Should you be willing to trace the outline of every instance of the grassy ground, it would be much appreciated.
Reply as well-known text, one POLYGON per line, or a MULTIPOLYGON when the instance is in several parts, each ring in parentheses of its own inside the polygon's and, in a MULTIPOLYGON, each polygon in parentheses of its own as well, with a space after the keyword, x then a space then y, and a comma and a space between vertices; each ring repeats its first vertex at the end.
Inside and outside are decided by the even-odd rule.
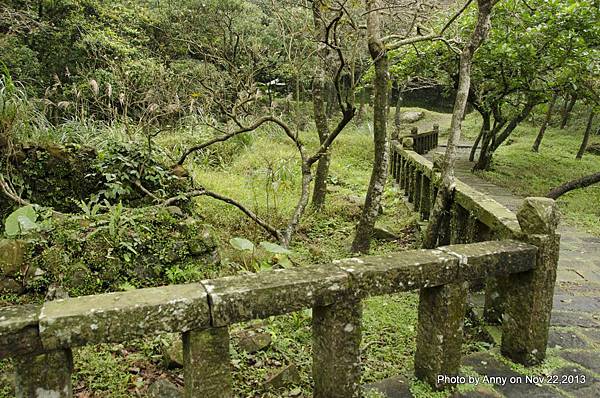
MULTIPOLYGON (((575 156, 580 146, 585 126, 585 115, 582 110, 573 115, 571 123, 564 130, 558 129, 558 119, 547 130, 538 153, 532 152, 531 147, 539 130, 540 116, 533 122, 525 123, 517 128, 504 145, 500 147, 494 157, 492 169, 481 174, 490 181, 505 187, 515 194, 525 196, 545 196, 550 189, 577 178, 600 170, 600 156, 586 153, 582 160, 576 160, 575 156)), ((557 200, 565 222, 600 237, 600 184, 569 192, 557 200)), ((465 125, 465 138, 473 139, 479 129, 480 122, 474 113, 467 118, 465 125)), ((593 134, 590 143, 600 143, 600 136, 593 134)))

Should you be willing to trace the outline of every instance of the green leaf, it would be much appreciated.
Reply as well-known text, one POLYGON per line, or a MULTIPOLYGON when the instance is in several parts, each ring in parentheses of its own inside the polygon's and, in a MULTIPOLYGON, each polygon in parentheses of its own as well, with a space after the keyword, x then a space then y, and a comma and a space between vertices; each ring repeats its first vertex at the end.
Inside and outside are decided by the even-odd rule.
POLYGON ((254 244, 250 241, 244 238, 237 237, 229 239, 229 242, 235 249, 245 251, 250 251, 254 250, 254 244))
POLYGON ((270 253, 277 254, 291 254, 291 251, 277 244, 265 241, 261 241, 263 242, 260 242, 260 246, 266 251, 270 253))
POLYGON ((279 255, 277 258, 277 263, 282 267, 286 269, 289 268, 293 267, 293 265, 289 258, 285 255, 279 255))
POLYGON ((38 216, 35 210, 32 205, 27 205, 16 210, 7 217, 5 221, 5 232, 7 236, 14 236, 22 234, 27 232, 33 229, 37 228, 36 220, 38 216))

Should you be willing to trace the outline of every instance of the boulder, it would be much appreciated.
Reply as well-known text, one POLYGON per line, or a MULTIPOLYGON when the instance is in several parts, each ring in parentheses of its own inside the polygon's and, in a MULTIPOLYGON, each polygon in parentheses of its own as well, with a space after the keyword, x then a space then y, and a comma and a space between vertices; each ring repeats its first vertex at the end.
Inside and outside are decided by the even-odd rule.
POLYGON ((272 341, 270 333, 265 333, 250 331, 243 331, 238 338, 238 346, 243 350, 249 353, 254 353, 258 351, 262 350, 266 348, 270 345, 272 341))
POLYGON ((401 122, 404 123, 414 123, 422 119, 425 115, 423 111, 409 111, 407 112, 402 112, 401 115, 401 122))
POLYGON ((400 236, 397 235, 390 231, 385 228, 377 226, 373 228, 372 237, 373 238, 378 240, 387 241, 395 241, 400 239, 400 236))
POLYGON ((295 364, 289 364, 267 377, 267 380, 265 381, 265 385, 270 387, 277 388, 285 387, 293 384, 297 384, 301 382, 300 375, 298 370, 295 364))
POLYGON ((0 273, 7 276, 15 276, 20 272, 22 264, 23 264, 26 247, 26 243, 21 240, 1 239, 0 242, 0 273))
POLYGON ((164 345, 162 351, 163 361, 166 367, 170 369, 178 368, 182 368, 184 363, 183 356, 183 344, 181 339, 177 334, 171 343, 164 345))
POLYGON ((3 278, 5 279, 0 279, 0 294, 18 294, 22 293, 23 289, 23 287, 20 283, 13 279, 9 278, 3 278))
POLYGON ((151 398, 182 398, 183 396, 182 392, 174 384, 167 380, 163 379, 158 379, 149 386, 146 397, 151 398))

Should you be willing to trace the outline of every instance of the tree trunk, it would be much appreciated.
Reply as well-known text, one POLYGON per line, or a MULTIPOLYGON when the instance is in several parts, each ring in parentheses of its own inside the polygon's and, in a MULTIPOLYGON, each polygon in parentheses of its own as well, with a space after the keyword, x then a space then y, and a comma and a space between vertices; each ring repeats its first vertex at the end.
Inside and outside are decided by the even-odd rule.
POLYGON ((576 159, 582 159, 583 156, 587 148, 592 128, 594 116, 595 114, 593 108, 590 112, 588 119, 586 128, 582 142, 578 152, 576 156, 576 159))
POLYGON ((564 129, 568 123, 569 118, 575 104, 577 100, 577 95, 573 94, 570 99, 567 105, 563 110, 562 118, 560 126, 560 129, 564 129))
POLYGON ((484 137, 484 144, 483 142, 479 158, 476 164, 474 165, 473 170, 488 170, 491 164, 492 157, 497 149, 510 135, 521 122, 526 119, 533 109, 537 104, 536 99, 531 99, 524 107, 518 115, 511 119, 509 123, 502 129, 505 124, 504 121, 493 128, 487 140, 484 137))
POLYGON ((586 187, 600 182, 600 172, 594 174, 588 175, 575 180, 570 181, 560 186, 553 189, 546 195, 548 198, 557 199, 564 194, 572 190, 586 187))
POLYGON ((381 27, 380 14, 381 5, 380 0, 365 0, 367 11, 367 34, 369 53, 374 62, 375 74, 373 83, 374 89, 373 117, 374 127, 374 162, 371 176, 364 207, 358 224, 351 250, 355 252, 367 253, 370 247, 370 241, 375 222, 378 215, 381 200, 387 177, 389 150, 389 144, 386 129, 388 92, 388 62, 386 49, 381 40, 380 25, 381 27))
MULTIPOLYGON (((329 151, 319 159, 314 180, 314 185, 311 205, 315 209, 319 210, 324 206, 327 190, 327 180, 329 173, 329 168, 331 156, 329 151)), ((313 110, 316 128, 319 136, 319 141, 321 146, 329 135, 328 119, 326 115, 322 93, 323 83, 324 79, 316 78, 313 84, 313 110)))
POLYGON ((471 149, 469 157, 469 161, 473 162, 474 160, 477 149, 482 139, 491 129, 491 112, 487 111, 480 112, 482 119, 482 126, 478 135, 471 149))
POLYGON ((327 118, 331 118, 333 115, 336 109, 337 104, 336 97, 335 88, 334 88, 332 83, 325 85, 325 87, 327 90, 327 99, 326 114, 327 118))
MULTIPOLYGON (((315 0, 312 7, 315 30, 315 40, 318 44, 317 52, 319 59, 315 71, 312 90, 313 114, 321 146, 330 133, 328 124, 328 120, 323 93, 326 87, 325 68, 329 53, 329 49, 323 42, 326 34, 321 13, 321 3, 315 0)), ((318 211, 322 208, 325 202, 327 190, 327 181, 331 156, 329 151, 319 159, 314 180, 314 185, 311 206, 318 211)))
POLYGON ((478 12, 477 23, 468 43, 461 52, 459 67, 459 82, 454 105, 449 138, 441 169, 442 181, 431 212, 429 222, 423 238, 423 248, 429 249, 436 248, 444 216, 450 211, 455 183, 454 170, 457 154, 456 144, 460 141, 463 120, 466 108, 470 88, 472 61, 475 52, 486 38, 491 27, 491 11, 497 0, 478 0, 478 12))
POLYGON ((534 143, 532 147, 532 151, 537 152, 539 151, 539 147, 544 136, 547 127, 551 119, 553 110, 558 97, 558 93, 554 93, 548 108, 545 118, 537 136, 534 143))
POLYGON ((357 124, 362 124, 363 121, 365 116, 366 110, 365 111, 366 95, 366 90, 363 88, 360 93, 359 98, 359 106, 356 120, 357 124))

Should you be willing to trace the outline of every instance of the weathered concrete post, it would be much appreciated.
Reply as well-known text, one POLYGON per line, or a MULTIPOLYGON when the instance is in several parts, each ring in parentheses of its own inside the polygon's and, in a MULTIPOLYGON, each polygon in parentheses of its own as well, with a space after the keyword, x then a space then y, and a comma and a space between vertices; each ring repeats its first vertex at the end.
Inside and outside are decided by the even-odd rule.
POLYGON ((431 180, 427 175, 423 174, 422 179, 421 192, 421 196, 420 194, 421 199, 420 210, 421 220, 427 220, 429 217, 432 205, 431 200, 431 180))
MULTIPOLYGON (((403 168, 404 169, 403 176, 403 183, 400 187, 404 190, 405 196, 409 196, 410 189, 412 182, 412 167, 410 162, 408 158, 404 159, 403 168)), ((414 147, 414 140, 410 137, 405 137, 402 142, 402 145, 404 149, 412 151, 414 147)))
POLYGON ((423 173, 420 169, 415 169, 415 174, 414 179, 415 177, 414 198, 414 211, 420 213, 421 211, 421 198, 423 179, 423 173))
POLYGON ((70 349, 65 350, 59 350, 40 355, 29 355, 15 358, 15 376, 16 398, 37 398, 41 397, 64 398, 70 398, 73 396, 71 376, 73 368, 72 354, 70 349))
POLYGON ((185 393, 186 398, 204 397, 208 398, 233 397, 232 380, 230 367, 229 344, 229 333, 227 327, 217 327, 209 329, 187 332, 183 334, 183 346, 185 393))
POLYGON ((360 377, 361 372, 360 361, 360 353, 362 306, 361 301, 350 300, 327 306, 313 308, 313 367, 314 391, 313 398, 348 398, 359 397, 361 392, 360 377))
POLYGON ((439 376, 457 376, 460 365, 464 318, 466 310, 467 296, 467 283, 443 285, 431 288, 421 289, 418 313, 417 344, 414 363, 416 377, 432 386, 436 391, 452 385, 449 379, 440 380, 439 376))
POLYGON ((418 126, 417 128, 416 126, 411 128, 411 132, 410 133, 414 143, 413 150, 418 153, 422 153, 421 150, 421 144, 420 140, 418 136, 418 126))
POLYGON ((407 171, 407 162, 405 158, 402 158, 401 164, 401 168, 399 186, 403 190, 407 179, 406 175, 407 171))
POLYGON ((560 237, 556 232, 559 220, 559 213, 555 202, 547 198, 526 198, 517 214, 518 219, 526 242, 538 247, 538 252, 536 258, 536 267, 531 271, 510 275, 506 297, 501 350, 502 354, 516 362, 528 366, 539 364, 545 357, 548 335, 559 254, 560 237))
POLYGON ((409 203, 414 203, 416 185, 416 181, 417 169, 415 165, 411 163, 409 170, 408 195, 408 199, 409 203))

